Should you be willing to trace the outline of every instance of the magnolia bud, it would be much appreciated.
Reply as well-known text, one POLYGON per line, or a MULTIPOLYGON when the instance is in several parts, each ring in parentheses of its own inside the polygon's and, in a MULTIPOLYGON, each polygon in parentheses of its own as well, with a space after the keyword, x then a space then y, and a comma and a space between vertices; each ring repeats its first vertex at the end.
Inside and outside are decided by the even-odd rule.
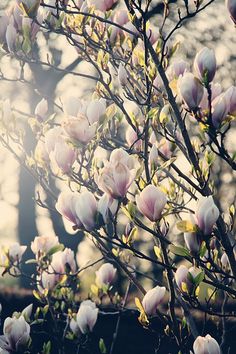
POLYGON ((42 255, 43 255, 47 254, 50 249, 59 244, 58 237, 56 236, 36 236, 33 242, 31 242, 31 248, 32 252, 36 255, 36 258, 38 258, 42 255))
POLYGON ((123 64, 121 62, 118 69, 118 78, 119 82, 121 85, 122 86, 126 86, 128 82, 128 75, 126 70, 123 64))
POLYGON ((138 136, 135 130, 129 125, 126 131, 126 138, 128 145, 137 151, 140 151, 142 147, 142 140, 137 138, 139 137, 138 136))
POLYGON ((96 307, 95 303, 89 300, 86 300, 81 303, 79 310, 76 317, 76 321, 78 326, 81 333, 85 334, 88 332, 92 332, 93 328, 95 325, 97 320, 98 314, 98 310, 96 307))
POLYGON ((177 79, 181 76, 184 75, 185 72, 189 72, 190 68, 189 63, 181 59, 181 60, 173 62, 173 64, 172 64, 167 68, 166 72, 167 78, 168 76, 169 81, 171 81, 175 79, 177 79))
POLYGON ((94 137, 96 132, 97 127, 97 123, 90 125, 90 124, 87 117, 84 115, 80 114, 80 116, 76 118, 74 117, 69 117, 64 121, 62 125, 65 132, 72 141, 77 141, 84 144, 88 144, 94 137))
POLYGON ((184 265, 180 265, 177 270, 175 274, 175 280, 177 285, 181 292, 191 294, 195 288, 196 287, 195 280, 197 277, 201 272, 200 268, 192 267, 189 269, 185 266, 184 265))
POLYGON ((43 98, 37 105, 35 109, 35 115, 38 121, 41 122, 45 121, 47 117, 46 116, 46 115, 48 111, 48 104, 47 100, 43 98))
POLYGON ((190 252, 197 253, 199 252, 201 243, 197 234, 198 233, 192 232, 186 232, 188 233, 184 233, 184 237, 185 243, 190 252))
POLYGON ((165 287, 156 286, 156 287, 148 291, 145 295, 142 301, 142 304, 145 312, 148 316, 155 315, 156 311, 158 307, 163 301, 165 295, 166 289, 165 287))
POLYGON ((136 203, 139 210, 139 211, 151 221, 154 222, 160 219, 163 210, 165 206, 167 201, 165 193, 162 192, 159 188, 154 186, 155 185, 147 185, 140 194, 136 196, 136 203))
POLYGON ((30 339, 30 326, 25 320, 23 315, 22 315, 18 318, 14 317, 12 318, 8 317, 4 322, 3 331, 4 335, 2 337, 1 335, 0 344, 0 348, 5 349, 4 353, 6 353, 21 352, 24 347, 26 347, 30 339))
POLYGON ((199 227, 205 236, 210 235, 212 231, 213 227, 220 215, 219 210, 215 204, 212 196, 207 196, 209 197, 201 197, 198 202, 196 212, 196 218, 198 227, 199 227))
POLYGON ((14 52, 16 48, 15 49, 16 44, 17 34, 16 28, 14 26, 14 20, 12 17, 8 26, 7 25, 6 34, 6 41, 9 53, 10 52, 14 52))
POLYGON ((226 96, 225 98, 225 94, 221 94, 221 95, 215 98, 212 103, 212 122, 214 126, 214 127, 218 128, 226 117, 228 113, 229 109, 229 105, 226 96))
POLYGON ((221 354, 220 346, 219 345, 215 339, 208 334, 204 337, 200 336, 198 336, 194 342, 193 346, 194 354, 221 354))
POLYGON ((213 50, 206 47, 205 47, 199 51, 196 55, 194 62, 194 67, 197 75, 200 80, 205 83, 205 82, 208 83, 212 81, 215 75, 216 69, 216 59, 215 54, 213 50))
POLYGON ((6 15, 4 15, 0 17, 0 43, 3 44, 5 42, 6 38, 6 33, 7 27, 9 23, 9 17, 6 15))
POLYGON ((68 145, 64 140, 60 140, 62 141, 58 141, 55 145, 54 151, 50 153, 49 157, 52 163, 52 169, 54 170, 55 166, 59 168, 63 174, 69 174, 76 159, 76 154, 75 150, 68 145))
POLYGON ((226 5, 228 10, 230 14, 230 16, 234 23, 236 24, 236 1, 234 0, 226 0, 226 5))
POLYGON ((114 199, 109 195, 105 193, 104 193, 98 203, 98 212, 102 215, 104 223, 106 223, 109 221, 110 217, 114 216, 117 210, 118 205, 118 201, 114 199))
POLYGON ((158 163, 158 150, 156 144, 153 144, 150 151, 149 155, 149 159, 150 165, 154 167, 154 169, 157 167, 158 163))
POLYGON ((116 3, 117 0, 87 0, 89 6, 96 8, 94 9, 96 10, 105 11, 110 10, 112 6, 116 3))
POLYGON ((66 248, 62 251, 60 251, 53 254, 52 259, 51 265, 55 272, 59 274, 62 274, 70 272, 75 273, 76 269, 75 256, 73 251, 69 248, 66 248))
POLYGON ((177 85, 178 90, 184 102, 190 110, 194 110, 197 109, 201 101, 204 92, 203 87, 199 80, 191 73, 186 72, 182 77, 179 77, 177 85))
POLYGON ((90 231, 94 228, 96 223, 97 207, 97 202, 93 194, 94 193, 92 193, 88 191, 85 191, 81 193, 79 198, 75 204, 75 210, 76 214, 83 226, 86 230, 90 231))
POLYGON ((102 100, 94 100, 89 103, 87 107, 86 114, 90 124, 93 124, 99 121, 101 117, 105 114, 106 110, 106 105, 105 100, 101 99, 102 100))
POLYGON ((228 113, 233 116, 236 116, 236 88, 235 86, 231 86, 225 93, 224 97, 225 97, 228 103, 228 113))
POLYGON ((61 192, 59 196, 57 202, 55 206, 58 212, 67 219, 79 228, 83 226, 76 212, 75 207, 76 204, 80 196, 80 194, 79 193, 67 192, 61 192))
POLYGON ((221 257, 221 262, 222 266, 226 268, 227 267, 229 266, 229 260, 227 254, 226 255, 225 251, 221 257))
POLYGON ((22 313, 21 311, 22 316, 24 316, 24 317, 27 322, 30 318, 32 313, 33 308, 33 304, 31 304, 29 305, 23 309, 22 313))
POLYGON ((8 250, 8 254, 11 261, 12 262, 20 262, 24 253, 26 250, 27 246, 22 246, 18 243, 16 242, 9 246, 8 250))
POLYGON ((101 288, 104 286, 110 286, 114 279, 116 274, 116 268, 114 268, 112 264, 108 263, 105 263, 100 267, 98 271, 96 271, 96 282, 97 286, 101 288))

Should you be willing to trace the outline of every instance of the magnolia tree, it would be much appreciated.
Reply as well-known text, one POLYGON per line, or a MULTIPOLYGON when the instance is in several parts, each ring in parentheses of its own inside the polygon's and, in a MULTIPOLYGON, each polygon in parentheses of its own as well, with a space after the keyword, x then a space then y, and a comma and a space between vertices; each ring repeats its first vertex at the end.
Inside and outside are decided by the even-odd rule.
MULTIPOLYGON (((95 255, 83 268, 76 263, 74 251, 61 245, 59 236, 39 235, 30 246, 35 258, 25 261, 35 265, 35 273, 30 276, 34 295, 42 304, 34 311, 31 305, 5 319, 0 343, 1 353, 34 352, 33 334, 45 320, 50 323, 52 336, 37 352, 48 353, 57 345, 57 352, 65 353, 68 340, 74 345, 74 352, 89 348, 91 332, 95 332, 97 319, 104 314, 104 306, 111 305, 114 310, 116 327, 112 342, 109 347, 101 337, 98 345, 101 353, 113 353, 119 329, 122 313, 136 307, 139 312, 139 324, 154 333, 159 340, 166 336, 176 343, 179 353, 210 354, 229 353, 230 345, 226 340, 228 322, 235 317, 233 304, 236 294, 236 263, 234 225, 235 215, 234 192, 221 195, 219 189, 228 182, 223 180, 219 183, 219 166, 232 176, 236 168, 236 153, 229 142, 236 115, 236 87, 232 86, 224 90, 214 79, 217 69, 214 51, 206 47, 199 49, 192 63, 174 58, 179 45, 175 41, 175 33, 186 22, 210 6, 217 6, 213 1, 186 1, 173 8, 165 0, 160 10, 158 28, 148 21, 150 11, 156 4, 151 0, 46 0, 14 0, 0 19, 0 38, 3 55, 18 61, 20 75, 15 81, 19 80, 24 85, 31 85, 24 72, 28 64, 37 64, 63 71, 48 58, 44 61, 34 53, 39 33, 66 39, 68 48, 72 46, 80 59, 90 64, 90 71, 81 73, 80 69, 68 72, 78 80, 82 77, 94 82, 94 92, 79 99, 75 96, 55 101, 54 111, 50 113, 48 97, 42 97, 36 107, 34 117, 19 114, 7 97, 2 97, 0 141, 32 175, 54 202, 49 205, 38 193, 36 201, 39 205, 59 213, 69 222, 77 238, 84 237, 94 244, 100 256, 95 255), (23 148, 25 139, 24 124, 29 125, 37 140, 36 150, 27 155, 23 148), (82 283, 81 276, 92 269, 95 274, 87 292, 81 290, 82 283), (207 319, 217 321, 217 331, 208 333, 207 319), (58 196, 51 184, 52 179, 60 181, 61 192, 58 196), (171 29, 168 22, 176 8, 178 18, 171 29), (164 328, 160 337, 160 325, 156 326, 157 317, 164 328), (121 276, 122 284, 117 292, 116 284, 121 276), (199 319, 206 322, 203 329, 199 319)), ((16 277, 22 276, 22 257, 27 247, 16 243, 1 249, 1 272, 16 277)), ((231 16, 233 27, 236 22, 236 0, 227 0, 225 16, 231 16)), ((1 80, 10 80, 2 71, 1 80)))

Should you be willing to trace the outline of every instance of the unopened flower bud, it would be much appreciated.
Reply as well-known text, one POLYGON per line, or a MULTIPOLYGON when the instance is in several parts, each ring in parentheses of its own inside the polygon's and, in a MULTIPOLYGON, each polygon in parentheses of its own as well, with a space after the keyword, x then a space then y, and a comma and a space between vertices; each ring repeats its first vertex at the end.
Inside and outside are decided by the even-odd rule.
POLYGON ((189 251, 194 253, 198 253, 200 248, 200 246, 201 244, 198 236, 197 233, 193 232, 186 232, 185 234, 184 232, 184 237, 185 243, 189 251))
POLYGON ((204 337, 200 336, 198 336, 194 342, 193 346, 194 354, 221 354, 220 346, 219 345, 215 339, 208 334, 204 337))
POLYGON ((210 235, 212 231, 214 225, 218 219, 220 214, 219 210, 215 204, 212 196, 207 196, 209 197, 201 197, 198 202, 196 212, 196 216, 197 224, 198 226, 205 236, 210 235))
POLYGON ((224 97, 225 97, 228 103, 228 113, 233 116, 236 116, 236 88, 235 86, 231 86, 225 93, 224 97))
POLYGON ((234 0, 226 0, 226 5, 229 12, 231 18, 236 25, 236 1, 234 0))
POLYGON ((212 122, 215 128, 218 128, 227 116, 229 110, 229 106, 228 101, 225 95, 226 94, 221 94, 221 95, 215 98, 212 103, 212 122))
POLYGON ((147 185, 140 194, 136 196, 136 203, 139 210, 139 211, 151 221, 154 222, 159 220, 167 201, 165 193, 163 192, 157 187, 153 185, 147 185))
POLYGON ((92 332, 93 329, 96 323, 98 315, 98 310, 96 307, 95 303, 89 300, 84 300, 81 304, 78 312, 76 317, 76 321, 79 328, 82 334, 86 334, 88 332, 92 332))
POLYGON ((199 51, 196 55, 194 62, 194 67, 197 75, 200 80, 205 83, 208 83, 212 81, 215 75, 216 69, 216 59, 215 54, 213 50, 206 47, 205 47, 199 51))
POLYGON ((163 302, 166 291, 166 288, 164 287, 156 286, 156 287, 148 291, 147 292, 144 297, 142 301, 142 304, 145 312, 148 316, 155 315, 157 309, 159 305, 163 302))
POLYGON ((121 86, 126 86, 128 82, 128 75, 126 70, 123 64, 121 62, 118 69, 118 79, 121 86))
POLYGON ((203 96, 204 90, 203 92, 203 87, 199 80, 191 73, 186 72, 183 76, 178 79, 178 81, 177 85, 179 93, 181 96, 184 102, 190 110, 194 110, 197 109, 200 103, 203 96))
POLYGON ((96 271, 96 284, 101 288, 104 286, 110 286, 114 280, 116 273, 117 270, 115 269, 113 265, 109 263, 105 263, 100 267, 98 271, 96 271))
POLYGON ((35 109, 35 115, 38 121, 41 122, 45 121, 47 117, 48 108, 48 104, 47 100, 43 98, 37 105, 35 109))

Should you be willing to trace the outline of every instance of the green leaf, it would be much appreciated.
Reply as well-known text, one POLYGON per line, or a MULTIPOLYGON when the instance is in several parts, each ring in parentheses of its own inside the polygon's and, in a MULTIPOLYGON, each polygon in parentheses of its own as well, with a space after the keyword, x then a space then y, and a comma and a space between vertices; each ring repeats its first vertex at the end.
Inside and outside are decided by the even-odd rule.
POLYGON ((47 252, 47 256, 50 256, 60 251, 63 251, 64 250, 64 246, 63 244, 59 244, 53 247, 47 252))
POLYGON ((180 246, 170 245, 169 248, 170 251, 174 254, 178 256, 189 257, 190 257, 189 251, 185 248, 180 246))
POLYGON ((104 342, 103 338, 100 338, 99 343, 99 347, 100 351, 102 354, 106 354, 107 352, 106 346, 104 342))
POLYGON ((205 274, 203 271, 197 275, 194 279, 195 280, 193 280, 196 287, 202 282, 205 276, 205 274))

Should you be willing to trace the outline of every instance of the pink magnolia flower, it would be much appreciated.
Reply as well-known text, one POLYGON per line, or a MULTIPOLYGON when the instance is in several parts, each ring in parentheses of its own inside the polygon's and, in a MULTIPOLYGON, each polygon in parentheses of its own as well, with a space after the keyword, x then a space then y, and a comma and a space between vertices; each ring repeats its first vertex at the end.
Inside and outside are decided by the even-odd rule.
MULTIPOLYGON (((211 103, 212 103, 214 99, 220 95, 222 91, 221 85, 219 83, 213 84, 212 82, 211 87, 211 103)), ((207 89, 205 88, 204 87, 204 92, 203 97, 200 103, 200 108, 203 110, 207 110, 209 109, 209 105, 207 89)))
POLYGON ((76 154, 75 150, 68 145, 64 140, 63 140, 56 142, 54 149, 50 154, 49 156, 52 163, 52 167, 58 167, 61 171, 63 174, 67 174, 71 172, 72 167, 76 159, 76 154))
POLYGON ((118 1, 116 0, 87 0, 88 5, 91 6, 95 7, 96 10, 105 11, 110 10, 113 5, 118 1))
POLYGON ((180 290, 180 291, 185 292, 191 293, 195 287, 194 280, 201 272, 200 268, 192 267, 188 269, 185 265, 180 265, 177 269, 175 273, 175 280, 177 285, 180 290))
POLYGON ((229 109, 229 106, 228 101, 225 95, 226 94, 221 94, 214 99, 212 103, 212 119, 213 125, 217 128, 219 127, 226 117, 228 113, 229 109))
POLYGON ((98 122, 105 113, 106 111, 106 104, 104 99, 99 99, 101 100, 93 100, 88 104, 86 112, 86 117, 87 115, 88 120, 91 125, 98 122))
POLYGON ((142 140, 137 138, 139 137, 138 136, 135 130, 129 125, 126 131, 126 140, 130 148, 132 146, 133 149, 137 151, 140 151, 142 147, 142 140))
POLYGON ((190 251, 195 253, 199 252, 201 244, 199 237, 198 237, 197 233, 193 232, 186 232, 188 233, 184 233, 184 237, 185 243, 187 247, 189 250, 190 251))
POLYGON ((107 223, 109 220, 109 216, 114 216, 118 206, 118 202, 117 200, 112 198, 109 194, 105 193, 104 193, 102 197, 100 199, 98 203, 98 212, 102 215, 104 223, 107 223))
POLYGON ((11 53, 15 52, 16 48, 17 35, 17 31, 14 25, 14 21, 13 17, 11 17, 8 25, 6 31, 6 42, 8 49, 9 52, 11 53))
POLYGON ((43 98, 37 105, 34 112, 36 117, 39 122, 44 122, 46 120, 48 111, 48 104, 47 100, 43 98))
POLYGON ((59 251, 53 254, 52 259, 51 266, 56 273, 63 274, 69 272, 75 273, 76 269, 76 265, 74 251, 73 252, 70 248, 66 248, 62 251, 59 251))
POLYGON ((190 68, 189 63, 181 59, 179 60, 174 62, 167 68, 166 72, 167 78, 168 76, 169 81, 171 81, 175 79, 177 79, 185 74, 185 72, 189 72, 190 68))
POLYGON ((140 194, 136 196, 136 203, 139 210, 139 211, 151 221, 154 222, 160 219, 162 213, 167 201, 165 193, 164 193, 157 187, 153 185, 147 185, 140 194))
POLYGON ((76 212, 75 206, 78 201, 80 197, 80 193, 66 192, 61 192, 58 198, 57 202, 55 206, 58 212, 72 223, 79 228, 83 227, 82 226, 82 223, 76 212))
POLYGON ((177 86, 179 93, 187 107, 191 110, 195 110, 199 105, 202 99, 203 95, 203 87, 200 81, 191 73, 186 72, 182 77, 179 77, 178 81, 177 86))
POLYGON ((234 116, 236 115, 236 87, 234 86, 232 86, 226 91, 224 96, 228 103, 228 113, 234 116))
POLYGON ((81 114, 79 117, 69 117, 63 122, 62 126, 64 130, 67 135, 72 141, 79 142, 83 144, 88 144, 95 136, 97 128, 97 124, 95 123, 91 125, 90 124, 88 120, 85 116, 81 114))
POLYGON ((229 12, 231 18, 236 25, 236 1, 234 0, 226 0, 226 5, 229 12))
POLYGON ((115 277, 117 271, 112 264, 108 263, 105 263, 100 267, 98 271, 96 271, 96 284, 100 287, 106 286, 110 286, 112 283, 115 277))
POLYGON ((110 162, 103 169, 98 179, 98 187, 106 193, 110 195, 113 199, 120 198, 124 198, 135 177, 135 170, 131 170, 125 165, 118 161, 115 165, 110 162))
POLYGON ((93 329, 96 323, 98 315, 98 310, 96 307, 95 303, 90 300, 86 300, 81 303, 80 307, 76 316, 76 321, 79 329, 82 334, 86 334, 88 332, 92 332, 93 329))
POLYGON ((158 307, 163 301, 166 292, 166 288, 164 287, 156 286, 156 287, 148 291, 145 295, 142 301, 142 303, 145 313, 149 316, 153 315, 155 314, 158 307))
POLYGON ((198 202, 195 217, 196 215, 197 224, 199 228, 200 228, 204 235, 210 235, 212 231, 213 227, 220 215, 219 210, 215 204, 212 196, 207 196, 209 197, 201 197, 198 202))
POLYGON ((26 347, 30 339, 30 325, 26 322, 25 317, 21 315, 19 318, 15 317, 11 318, 7 317, 4 322, 3 331, 4 335, 0 337, 0 348, 3 349, 4 353, 8 353, 17 352, 23 348, 24 347, 26 347))
POLYGON ((215 75, 216 69, 216 59, 215 54, 213 50, 206 47, 204 47, 197 53, 194 62, 194 68, 199 79, 202 81, 206 80, 208 83, 212 81, 215 75))
POLYGON ((215 339, 208 334, 204 337, 200 336, 198 336, 194 342, 193 346, 194 354, 221 354, 220 346, 219 345, 215 339))
POLYGON ((127 85, 128 81, 128 74, 123 64, 124 63, 120 63, 119 65, 118 72, 118 80, 121 86, 123 87, 127 85))
POLYGON ((59 241, 57 236, 49 236, 43 235, 41 236, 36 236, 33 242, 31 242, 31 248, 32 252, 36 255, 37 259, 40 255, 44 255, 45 254, 51 249, 55 246, 59 244, 59 241))
POLYGON ((96 222, 97 208, 97 202, 94 196, 91 192, 87 191, 83 191, 78 199, 75 204, 75 211, 77 216, 85 229, 89 231, 92 230, 95 226, 96 222))

